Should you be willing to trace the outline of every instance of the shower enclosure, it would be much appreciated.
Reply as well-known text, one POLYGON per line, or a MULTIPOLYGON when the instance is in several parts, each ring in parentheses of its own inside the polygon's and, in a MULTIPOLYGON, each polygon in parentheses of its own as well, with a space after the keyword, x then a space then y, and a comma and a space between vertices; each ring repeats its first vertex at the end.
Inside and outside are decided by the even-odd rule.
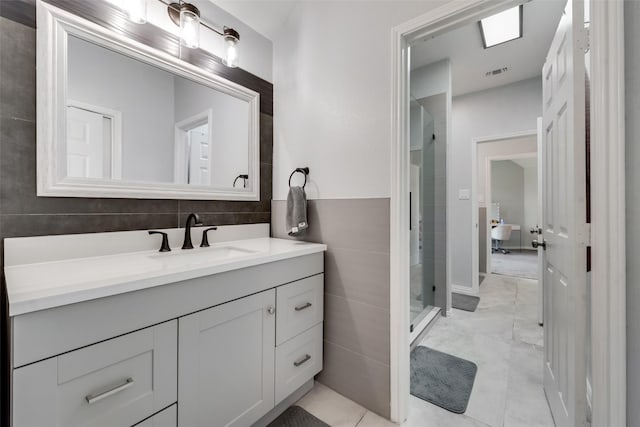
POLYGON ((425 320, 435 307, 442 303, 438 295, 444 296, 446 291, 446 214, 445 168, 446 158, 445 133, 446 117, 446 101, 444 94, 426 97, 418 100, 412 96, 410 107, 410 331, 418 335, 421 327, 426 325, 425 320))

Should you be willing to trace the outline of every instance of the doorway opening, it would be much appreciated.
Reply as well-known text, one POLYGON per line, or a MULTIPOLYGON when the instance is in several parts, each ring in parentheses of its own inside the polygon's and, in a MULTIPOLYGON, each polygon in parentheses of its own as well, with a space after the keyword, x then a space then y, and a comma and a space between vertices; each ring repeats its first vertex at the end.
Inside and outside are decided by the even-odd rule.
MULTIPOLYGON (((491 268, 487 273, 531 279, 538 279, 538 254, 531 244, 531 240, 529 230, 534 230, 536 237, 539 222, 537 216, 538 209, 537 162, 537 157, 534 152, 530 157, 497 159, 490 159, 489 178, 491 195, 489 209, 485 208, 485 217, 489 222, 489 229, 485 229, 486 240, 491 240, 491 250, 485 254, 490 260, 489 264, 491 268)), ((481 241, 479 246, 480 250, 485 242, 481 241)), ((483 216, 481 211, 478 216, 483 216)))
MULTIPOLYGON (((585 228, 586 235, 591 235, 593 267, 591 275, 593 281, 600 284, 591 295, 592 337, 593 390, 600 390, 592 401, 594 425, 624 425, 626 396, 625 389, 625 275, 624 262, 610 263, 611 259, 624 260, 624 178, 619 172, 624 169, 624 127, 620 126, 619 118, 624 116, 624 91, 610 85, 610 81, 623 82, 624 59, 622 3, 570 0, 560 29, 568 36, 559 38, 554 51, 549 53, 550 64, 554 58, 566 59, 545 70, 545 96, 546 108, 563 81, 572 81, 570 87, 580 104, 580 91, 584 90, 583 68, 580 59, 581 50, 588 50, 585 61, 590 67, 593 76, 586 91, 591 93, 591 138, 602 142, 591 153, 591 206, 600 213, 592 217, 591 233, 587 233, 587 226, 578 221, 578 226, 585 228), (592 26, 589 37, 581 24, 583 20, 592 26), (583 15, 584 8, 591 13, 589 17, 583 15)), ((415 43, 435 38, 445 33, 522 3, 508 0, 488 3, 481 0, 470 0, 465 2, 445 5, 392 29, 392 111, 391 272, 391 418, 398 423, 406 419, 410 403, 409 394, 408 337, 405 320, 409 310, 409 235, 408 231, 409 155, 405 152, 409 135, 409 53, 415 43)), ((581 350, 572 353, 577 359, 565 365, 575 371, 569 377, 577 388, 571 396, 572 402, 565 408, 571 417, 584 417, 586 404, 579 379, 583 378, 581 350)), ((553 129, 545 127, 543 141, 548 142, 552 136, 567 137, 555 129, 567 129, 564 124, 571 125, 575 133, 567 140, 577 142, 574 137, 581 138, 581 132, 575 132, 585 120, 561 121, 553 129)), ((584 165, 574 151, 582 144, 570 145, 569 156, 559 158, 575 162, 567 173, 573 174, 569 186, 584 179, 581 169, 584 165)), ((448 167, 448 203, 470 199, 469 191, 451 179, 451 168, 448 167)), ((578 295, 571 315, 574 326, 584 327, 582 315, 586 310, 583 297, 578 295)), ((450 274, 459 272, 449 264, 452 254, 451 246, 447 244, 447 294, 456 284, 450 274)), ((447 212, 448 243, 455 239, 450 230, 463 226, 447 212)), ((577 257, 585 245, 584 240, 572 240, 579 251, 567 252, 567 259, 577 257)), ((542 151, 541 159, 555 159, 553 150, 542 151)), ((572 111, 580 118, 581 108, 559 109, 557 113, 572 111)), ((555 186, 545 183, 542 190, 551 195, 555 186)), ((576 349, 575 334, 570 332, 571 348, 576 349)), ((544 232, 538 238, 539 246, 545 248, 544 232)), ((551 390, 555 400, 567 396, 551 390)), ((584 281, 580 280, 578 294, 584 292, 584 281)), ((487 75, 504 74, 497 68, 487 75)), ((577 194, 572 190, 565 194, 573 198, 577 194)), ((527 5, 545 2, 524 3, 524 17, 527 5)), ((568 203, 582 203, 579 198, 568 203)), ((561 425, 572 423, 565 418, 561 425)), ((451 302, 447 296, 447 313, 451 302)))
POLYGON ((478 225, 472 228, 474 246, 473 251, 473 276, 478 278, 478 286, 490 273, 532 279, 538 279, 538 258, 532 242, 537 239, 537 232, 540 222, 541 199, 539 195, 538 135, 536 130, 499 137, 473 139, 471 146, 474 181, 472 185, 472 208, 473 222, 478 225))
MULTIPOLYGON (((555 110, 557 122, 553 121, 554 127, 545 128, 544 141, 552 147, 558 144, 571 145, 571 151, 556 151, 542 161, 552 161, 554 174, 546 177, 561 186, 574 185, 573 196, 581 191, 581 184, 557 173, 559 163, 582 167, 579 139, 586 137, 579 121, 572 122, 570 127, 563 115, 568 111, 576 111, 584 116, 584 87, 566 84, 567 80, 583 82, 585 59, 576 47, 567 47, 563 40, 575 45, 584 31, 583 3, 572 0, 558 2, 532 2, 521 5, 515 2, 503 2, 491 10, 465 11, 464 18, 452 14, 448 16, 455 24, 443 27, 424 25, 414 29, 408 40, 401 40, 400 49, 407 43, 405 51, 410 57, 404 65, 410 70, 410 74, 395 76, 407 86, 397 85, 401 89, 399 99, 405 96, 405 106, 400 105, 400 114, 410 115, 408 92, 417 100, 435 93, 443 93, 447 101, 446 122, 446 178, 444 186, 447 202, 444 208, 446 219, 444 226, 446 233, 446 288, 442 313, 447 316, 447 322, 464 330, 470 325, 479 326, 481 314, 467 315, 449 309, 451 302, 451 291, 472 297, 483 296, 475 285, 479 280, 477 272, 472 266, 480 262, 474 258, 473 227, 478 227, 472 201, 477 197, 477 191, 473 187, 475 166, 471 164, 471 141, 483 135, 498 135, 522 132, 536 128, 538 118, 555 110), (529 28, 528 32, 492 47, 474 45, 479 21, 516 7, 520 10, 520 29, 529 28), (554 92, 565 86, 571 89, 557 95, 568 100, 566 109, 556 109, 557 105, 551 105, 554 92), (444 70, 444 90, 436 89, 443 81, 437 77, 440 70, 444 70), (455 316, 467 321, 454 325, 455 316), (486 67, 482 76, 474 76, 486 67), (504 60, 513 62, 499 66, 504 60), (553 64, 553 74, 549 70, 549 64, 553 64), (541 32, 532 36, 536 30, 541 32)), ((511 249, 511 236, 503 234, 495 239, 495 254, 507 255, 511 250, 523 250, 524 209, 520 208, 521 218, 513 218, 509 232, 516 231, 518 244, 511 249)), ((483 419, 482 408, 494 406, 487 399, 488 394, 474 399, 472 393, 470 406, 477 411, 474 418, 490 425, 501 425, 505 419, 483 419)), ((401 189, 411 187, 411 155, 407 153, 400 156, 400 194, 408 195, 401 189)), ((491 216, 492 196, 487 199, 489 212, 484 211, 488 221, 495 215, 496 228, 501 228, 510 199, 494 203, 495 214, 491 216)), ((577 408, 586 400, 586 393, 581 393, 584 386, 579 380, 570 386, 576 388, 571 415, 562 419, 579 419, 584 416, 577 408)), ((558 386, 569 387, 555 380, 548 383, 545 374, 545 390, 555 402, 562 402, 567 392, 557 392, 558 386)), ((569 236, 579 253, 583 249, 575 238, 574 225, 561 226, 558 222, 556 227, 562 237, 569 236)), ((581 278, 584 272, 566 271, 576 283, 571 285, 578 298, 583 286, 581 278)), ((581 379, 580 371, 584 364, 577 361, 575 367, 565 369, 554 364, 555 374, 574 370, 581 379)), ((559 206, 584 203, 584 199, 548 199, 559 206)), ((497 161, 510 161, 509 165, 496 163, 496 175, 501 175, 500 166, 518 166, 510 159, 493 159, 497 161)), ((486 295, 481 310, 489 309, 495 295, 486 295)), ((537 298, 532 298, 533 324, 537 327, 536 308, 537 298)), ((534 356, 547 361, 550 356, 549 350, 534 356)), ((555 253, 546 256, 551 265, 564 257, 553 258, 555 253)), ((490 160, 487 166, 489 177, 494 166, 490 160)), ((566 351, 557 358, 572 358, 566 351)), ((581 218, 566 219, 580 225, 581 218)), ((579 336, 583 338, 582 325, 577 326, 579 336)), ((490 242, 491 230, 488 226, 486 240, 490 242)), ((396 213, 404 216, 402 203, 396 213)), ((557 406, 553 406, 555 415, 561 416, 557 406)), ((582 347, 582 338, 576 338, 576 343, 582 347)), ((434 21, 442 20, 445 15, 434 17, 434 21)), ((410 241, 405 250, 410 257, 410 241)), ((549 410, 546 400, 542 399, 545 409, 549 410)), ((487 257, 491 258, 491 245, 487 257)), ((538 152, 535 146, 531 153, 538 152)), ((534 386, 541 391, 540 384, 534 386)), ((520 287, 517 283, 516 296, 520 287)), ((543 377, 540 370, 536 375, 543 377)), ((516 336, 514 329, 510 335, 516 336)), ((562 326, 554 323, 555 328, 562 326)))

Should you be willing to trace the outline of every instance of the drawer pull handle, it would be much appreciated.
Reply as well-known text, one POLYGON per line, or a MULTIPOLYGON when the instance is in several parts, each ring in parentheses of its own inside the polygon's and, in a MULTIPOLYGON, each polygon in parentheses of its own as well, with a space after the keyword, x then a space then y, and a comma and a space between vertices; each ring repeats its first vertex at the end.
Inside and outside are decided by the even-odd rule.
POLYGON ((127 378, 124 383, 114 387, 104 392, 94 395, 87 395, 86 400, 88 403, 90 405, 108 397, 123 391, 128 388, 132 386, 134 382, 133 378, 127 378))
POLYGON ((295 311, 301 311, 306 309, 312 306, 312 303, 308 302, 302 305, 298 306, 295 307, 295 311))
POLYGON ((311 356, 307 354, 304 357, 297 361, 296 361, 293 363, 295 367, 298 367, 302 365, 311 359, 311 356))

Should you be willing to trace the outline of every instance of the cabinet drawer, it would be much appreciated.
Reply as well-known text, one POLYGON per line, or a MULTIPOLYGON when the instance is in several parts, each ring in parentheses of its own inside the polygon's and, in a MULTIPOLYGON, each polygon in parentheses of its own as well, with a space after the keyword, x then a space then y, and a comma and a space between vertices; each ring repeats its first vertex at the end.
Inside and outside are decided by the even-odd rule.
POLYGON ((305 279, 281 286, 276 289, 277 297, 276 330, 276 345, 280 345, 295 336, 322 321, 323 317, 324 278, 324 274, 320 274, 305 279))
POLYGON ((171 321, 90 346, 14 370, 13 375, 13 427, 53 426, 60 427, 100 426, 109 427, 129 427, 175 402, 177 398, 177 321, 171 321))
POLYGON ((157 414, 150 418, 140 423, 135 425, 135 427, 177 427, 177 405, 175 404, 170 407, 157 414))
POLYGON ((276 401, 276 405, 322 370, 322 363, 323 325, 321 322, 311 329, 299 335, 276 348, 276 389, 275 393, 276 401))

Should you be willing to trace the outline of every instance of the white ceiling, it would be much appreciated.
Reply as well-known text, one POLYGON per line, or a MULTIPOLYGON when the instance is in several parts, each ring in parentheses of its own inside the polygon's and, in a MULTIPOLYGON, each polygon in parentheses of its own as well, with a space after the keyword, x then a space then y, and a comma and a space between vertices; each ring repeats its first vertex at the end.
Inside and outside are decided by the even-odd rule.
POLYGON ((525 169, 533 168, 537 168, 537 159, 536 157, 532 157, 530 158, 512 159, 512 161, 520 166, 525 169))
POLYGON ((488 49, 483 48, 479 25, 475 22, 437 37, 415 43, 411 48, 411 68, 416 69, 443 59, 451 58, 453 96, 488 89, 539 76, 549 47, 563 11, 566 0, 533 0, 524 4, 523 17, 523 37, 488 49), (507 66, 508 71, 499 75, 487 77, 484 73, 507 66))
POLYGON ((272 40, 279 29, 286 21, 290 16, 292 11, 300 0, 209 0, 218 6, 248 25, 261 34, 272 40))

